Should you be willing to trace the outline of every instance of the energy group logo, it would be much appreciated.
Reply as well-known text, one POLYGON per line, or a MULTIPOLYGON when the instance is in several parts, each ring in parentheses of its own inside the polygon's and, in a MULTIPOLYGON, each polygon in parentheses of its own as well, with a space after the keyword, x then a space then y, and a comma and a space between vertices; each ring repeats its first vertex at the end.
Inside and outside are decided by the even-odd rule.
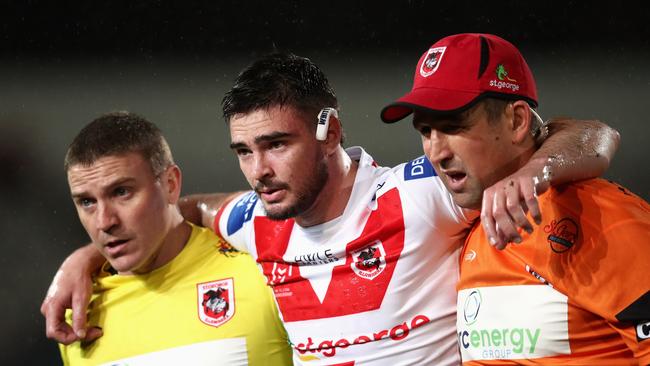
POLYGON ((465 322, 468 325, 475 323, 478 318, 478 316, 481 305, 482 300, 480 291, 477 289, 471 292, 468 296, 465 302, 463 309, 463 314, 465 322))
POLYGON ((458 343, 464 360, 528 359, 570 353, 567 322, 567 298, 549 286, 533 285, 516 285, 514 286, 498 286, 464 289, 459 291, 457 306, 458 343))

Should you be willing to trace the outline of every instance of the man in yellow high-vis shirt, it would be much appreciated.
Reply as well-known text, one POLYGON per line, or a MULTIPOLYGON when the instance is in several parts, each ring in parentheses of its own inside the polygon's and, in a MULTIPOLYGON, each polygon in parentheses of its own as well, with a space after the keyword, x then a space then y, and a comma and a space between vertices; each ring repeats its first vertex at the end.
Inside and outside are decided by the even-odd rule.
POLYGON ((82 129, 70 146, 64 162, 72 197, 81 222, 95 246, 107 260, 96 278, 88 320, 91 325, 103 329, 104 336, 90 343, 77 342, 60 347, 65 365, 134 365, 167 364, 208 365, 287 365, 292 362, 286 334, 280 322, 272 295, 250 255, 232 249, 209 230, 191 225, 180 215, 177 204, 181 189, 181 171, 174 163, 169 146, 157 127, 143 118, 127 112, 118 112, 101 116, 82 129))

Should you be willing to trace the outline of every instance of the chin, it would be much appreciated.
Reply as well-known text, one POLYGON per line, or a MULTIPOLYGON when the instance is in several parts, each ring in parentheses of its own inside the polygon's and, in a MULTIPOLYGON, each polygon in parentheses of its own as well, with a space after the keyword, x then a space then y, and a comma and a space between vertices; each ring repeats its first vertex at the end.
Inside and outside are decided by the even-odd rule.
POLYGON ((132 273, 137 270, 136 265, 137 264, 131 263, 128 261, 117 259, 119 260, 109 261, 111 267, 119 273, 132 273))
POLYGON ((481 197, 477 200, 476 195, 470 193, 464 192, 462 193, 452 193, 452 197, 455 203, 459 206, 463 208, 470 209, 480 210, 482 202, 481 197))
POLYGON ((270 220, 280 221, 296 217, 300 214, 299 210, 298 210, 296 205, 289 206, 285 205, 273 204, 266 204, 265 202, 264 207, 266 215, 270 220))

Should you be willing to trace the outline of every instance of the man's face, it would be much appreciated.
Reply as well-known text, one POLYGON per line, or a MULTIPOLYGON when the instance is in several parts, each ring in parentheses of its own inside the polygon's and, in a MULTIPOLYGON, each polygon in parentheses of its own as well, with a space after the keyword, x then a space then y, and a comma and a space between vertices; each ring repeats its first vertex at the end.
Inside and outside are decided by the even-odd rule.
POLYGON ((459 120, 435 117, 425 113, 416 111, 414 115, 413 124, 415 129, 419 131, 422 139, 423 149, 438 174, 458 205, 465 208, 480 209, 483 190, 498 181, 512 165, 512 158, 509 153, 510 140, 505 121, 505 115, 498 121, 488 122, 487 114, 481 103, 468 112, 459 120))
POLYGON ((328 170, 324 152, 314 134, 314 129, 310 129, 307 123, 316 124, 316 115, 312 121, 305 121, 305 116, 290 106, 275 106, 267 109, 261 109, 245 114, 235 115, 230 119, 231 147, 238 158, 241 169, 250 185, 260 197, 269 218, 276 220, 281 220, 301 215, 313 207, 328 179, 328 170))
POLYGON ((81 222, 93 242, 115 270, 122 274, 145 273, 156 267, 156 259, 161 249, 164 240, 170 228, 170 215, 163 214, 168 207, 169 196, 166 192, 166 182, 154 176, 149 162, 138 153, 125 154, 102 157, 89 166, 77 164, 70 167, 67 173, 71 194, 81 222))

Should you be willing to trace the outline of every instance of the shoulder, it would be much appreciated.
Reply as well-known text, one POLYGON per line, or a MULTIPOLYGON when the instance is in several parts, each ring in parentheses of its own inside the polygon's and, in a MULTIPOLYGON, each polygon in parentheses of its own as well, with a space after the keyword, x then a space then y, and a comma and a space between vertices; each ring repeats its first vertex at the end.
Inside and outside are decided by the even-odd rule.
POLYGON ((432 177, 438 177, 430 161, 424 155, 419 157, 398 165, 390 170, 395 174, 397 178, 405 182, 420 180, 431 180, 432 177))
POLYGON ((600 179, 592 179, 552 188, 548 195, 542 195, 543 207, 547 207, 547 211, 554 213, 562 213, 572 216, 575 221, 580 222, 582 226, 589 227, 602 233, 614 228, 619 225, 641 224, 646 226, 650 225, 650 206, 647 202, 625 188, 615 183, 600 179))
POLYGON ((248 191, 236 197, 222 207, 217 214, 217 219, 218 231, 221 235, 226 237, 232 235, 244 227, 248 223, 250 222, 254 215, 258 215, 262 214, 260 209, 255 210, 259 205, 259 196, 253 191, 248 191))

